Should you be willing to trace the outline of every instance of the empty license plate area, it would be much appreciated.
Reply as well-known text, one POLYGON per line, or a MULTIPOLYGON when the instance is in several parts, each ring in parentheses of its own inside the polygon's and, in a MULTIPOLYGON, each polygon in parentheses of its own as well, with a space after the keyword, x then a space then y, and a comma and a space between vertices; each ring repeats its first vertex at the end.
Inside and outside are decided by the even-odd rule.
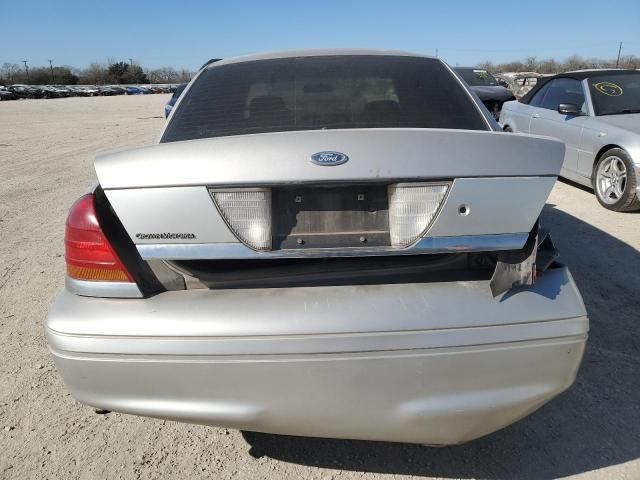
POLYGON ((388 199, 387 186, 354 185, 346 187, 293 187, 274 189, 272 193, 273 249, 293 249, 386 246, 390 245, 388 214, 388 199))

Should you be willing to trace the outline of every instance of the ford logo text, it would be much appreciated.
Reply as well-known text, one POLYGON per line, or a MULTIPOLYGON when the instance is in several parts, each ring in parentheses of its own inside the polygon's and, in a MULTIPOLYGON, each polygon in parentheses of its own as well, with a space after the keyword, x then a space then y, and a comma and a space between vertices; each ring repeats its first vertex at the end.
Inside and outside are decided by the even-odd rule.
POLYGON ((340 152, 330 151, 323 151, 311 155, 310 159, 313 163, 317 165, 328 166, 334 166, 343 164, 347 162, 350 158, 345 154, 340 152))

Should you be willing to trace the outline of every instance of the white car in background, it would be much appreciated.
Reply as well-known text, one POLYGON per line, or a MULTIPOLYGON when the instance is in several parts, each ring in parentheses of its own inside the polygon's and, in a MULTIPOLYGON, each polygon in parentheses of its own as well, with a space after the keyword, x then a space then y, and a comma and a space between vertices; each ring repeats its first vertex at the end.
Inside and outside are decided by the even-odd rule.
POLYGON ((601 205, 608 209, 618 211, 640 210, 640 72, 633 70, 588 70, 561 74, 542 80, 521 100, 504 103, 499 121, 505 131, 529 133, 555 137, 565 142, 566 150, 561 176, 593 189, 601 205))

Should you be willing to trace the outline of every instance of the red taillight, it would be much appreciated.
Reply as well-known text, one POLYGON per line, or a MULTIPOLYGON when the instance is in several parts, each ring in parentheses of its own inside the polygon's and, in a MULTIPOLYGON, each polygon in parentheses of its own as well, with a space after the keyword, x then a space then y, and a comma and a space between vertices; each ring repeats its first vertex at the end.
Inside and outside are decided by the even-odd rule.
POLYGON ((97 220, 94 203, 94 197, 91 193, 80 198, 71 208, 67 219, 65 235, 65 255, 67 267, 67 274, 72 278, 80 280, 93 281, 134 282, 133 278, 127 270, 105 236, 97 220))

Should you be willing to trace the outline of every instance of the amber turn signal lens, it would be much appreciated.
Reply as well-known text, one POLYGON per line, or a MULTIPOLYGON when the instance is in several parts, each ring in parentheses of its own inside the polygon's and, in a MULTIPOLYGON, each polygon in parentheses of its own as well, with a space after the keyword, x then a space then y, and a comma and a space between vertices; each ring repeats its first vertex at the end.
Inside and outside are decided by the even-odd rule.
POLYGON ((134 280, 112 247, 99 224, 96 215, 93 195, 89 194, 80 198, 71 208, 67 220, 65 234, 65 256, 67 267, 67 273, 70 277, 78 280, 93 281, 134 282, 134 280))

